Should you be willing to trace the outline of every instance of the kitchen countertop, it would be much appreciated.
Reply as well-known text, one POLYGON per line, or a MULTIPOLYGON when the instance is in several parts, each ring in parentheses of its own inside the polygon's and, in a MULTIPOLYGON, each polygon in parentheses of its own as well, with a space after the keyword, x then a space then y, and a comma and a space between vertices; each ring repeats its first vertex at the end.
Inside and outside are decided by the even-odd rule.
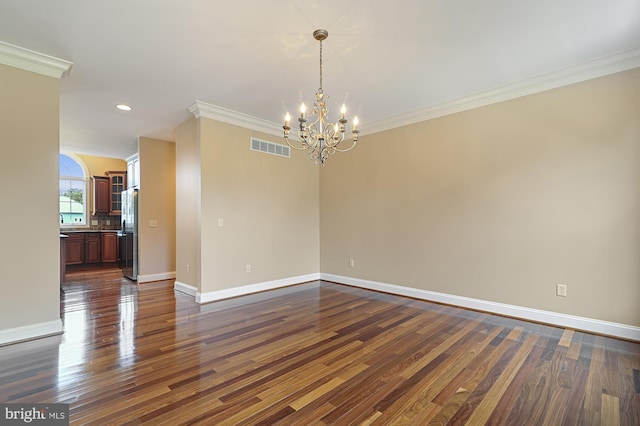
POLYGON ((86 230, 60 230, 61 235, 62 234, 77 233, 118 233, 122 231, 117 229, 101 230, 92 230, 88 229, 86 230))

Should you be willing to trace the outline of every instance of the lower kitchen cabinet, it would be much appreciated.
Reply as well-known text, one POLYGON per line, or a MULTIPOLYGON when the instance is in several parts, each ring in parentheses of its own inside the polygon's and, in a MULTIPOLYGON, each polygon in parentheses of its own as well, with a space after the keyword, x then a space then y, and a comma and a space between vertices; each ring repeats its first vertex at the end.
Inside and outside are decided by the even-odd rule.
POLYGON ((119 243, 116 230, 112 232, 71 232, 64 234, 67 235, 66 242, 65 265, 76 265, 102 263, 115 263, 118 261, 119 249, 119 243))
POLYGON ((84 263, 100 263, 102 259, 101 254, 101 233, 85 233, 85 259, 84 263))
POLYGON ((118 254, 118 240, 116 232, 106 232, 102 234, 101 261, 104 263, 113 263, 117 262, 118 254))
POLYGON ((66 244, 66 265, 84 264, 85 246, 85 239, 83 233, 70 233, 65 235, 68 236, 66 244))

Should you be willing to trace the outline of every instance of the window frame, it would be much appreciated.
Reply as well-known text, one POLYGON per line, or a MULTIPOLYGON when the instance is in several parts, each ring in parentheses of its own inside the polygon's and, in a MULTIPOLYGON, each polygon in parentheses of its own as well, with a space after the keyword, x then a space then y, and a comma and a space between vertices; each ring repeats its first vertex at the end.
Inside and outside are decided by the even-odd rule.
MULTIPOLYGON (((87 167, 81 159, 75 154, 64 152, 60 152, 58 157, 60 165, 60 155, 67 156, 77 163, 81 168, 84 175, 83 177, 73 176, 68 176, 60 175, 60 169, 59 173, 58 189, 60 194, 60 185, 62 181, 70 181, 81 182, 84 192, 83 215, 83 222, 81 223, 76 222, 62 223, 58 222, 61 229, 66 228, 90 228, 89 206, 90 190, 90 179, 87 167)), ((59 210, 59 215, 63 214, 59 210)))

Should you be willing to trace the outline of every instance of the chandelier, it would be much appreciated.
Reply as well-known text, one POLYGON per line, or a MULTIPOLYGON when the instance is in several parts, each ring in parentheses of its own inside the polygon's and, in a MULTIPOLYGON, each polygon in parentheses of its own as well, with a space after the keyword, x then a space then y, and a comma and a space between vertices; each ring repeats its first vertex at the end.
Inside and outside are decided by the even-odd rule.
POLYGON ((307 125, 306 106, 302 103, 300 110, 298 135, 300 142, 293 145, 289 140, 290 124, 291 117, 287 111, 284 127, 284 139, 291 148, 304 151, 317 163, 318 159, 324 165, 328 157, 336 152, 347 152, 354 148, 358 140, 358 119, 354 116, 352 132, 352 143, 348 146, 340 145, 345 137, 345 126, 348 121, 345 117, 346 111, 345 105, 341 106, 341 118, 335 123, 330 123, 327 116, 328 112, 326 101, 322 86, 322 41, 328 37, 328 32, 323 29, 318 29, 313 32, 314 38, 320 42, 320 86, 316 94, 316 100, 313 105, 309 119, 314 121, 307 125))

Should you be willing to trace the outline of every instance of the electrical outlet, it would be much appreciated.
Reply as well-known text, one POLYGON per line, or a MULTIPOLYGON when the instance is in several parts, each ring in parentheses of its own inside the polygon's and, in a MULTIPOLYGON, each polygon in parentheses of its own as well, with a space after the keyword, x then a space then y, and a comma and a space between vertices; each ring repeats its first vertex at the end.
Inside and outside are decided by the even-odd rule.
POLYGON ((149 221, 149 227, 153 228, 158 227, 158 221, 153 219, 149 221))
POLYGON ((247 273, 251 272, 251 266, 252 265, 248 264, 246 266, 246 271, 247 273))
POLYGON ((186 272, 189 273, 190 273, 190 264, 186 264, 186 272))
POLYGON ((106 225, 110 225, 110 220, 106 220, 106 225))
POLYGON ((350 259, 349 261, 349 265, 351 268, 355 267, 355 261, 354 259, 350 259))
POLYGON ((556 284, 556 295, 562 297, 566 297, 567 295, 567 286, 564 284, 556 284))
POLYGON ((218 221, 218 227, 223 227, 224 225, 224 223, 223 218, 219 218, 218 221))

